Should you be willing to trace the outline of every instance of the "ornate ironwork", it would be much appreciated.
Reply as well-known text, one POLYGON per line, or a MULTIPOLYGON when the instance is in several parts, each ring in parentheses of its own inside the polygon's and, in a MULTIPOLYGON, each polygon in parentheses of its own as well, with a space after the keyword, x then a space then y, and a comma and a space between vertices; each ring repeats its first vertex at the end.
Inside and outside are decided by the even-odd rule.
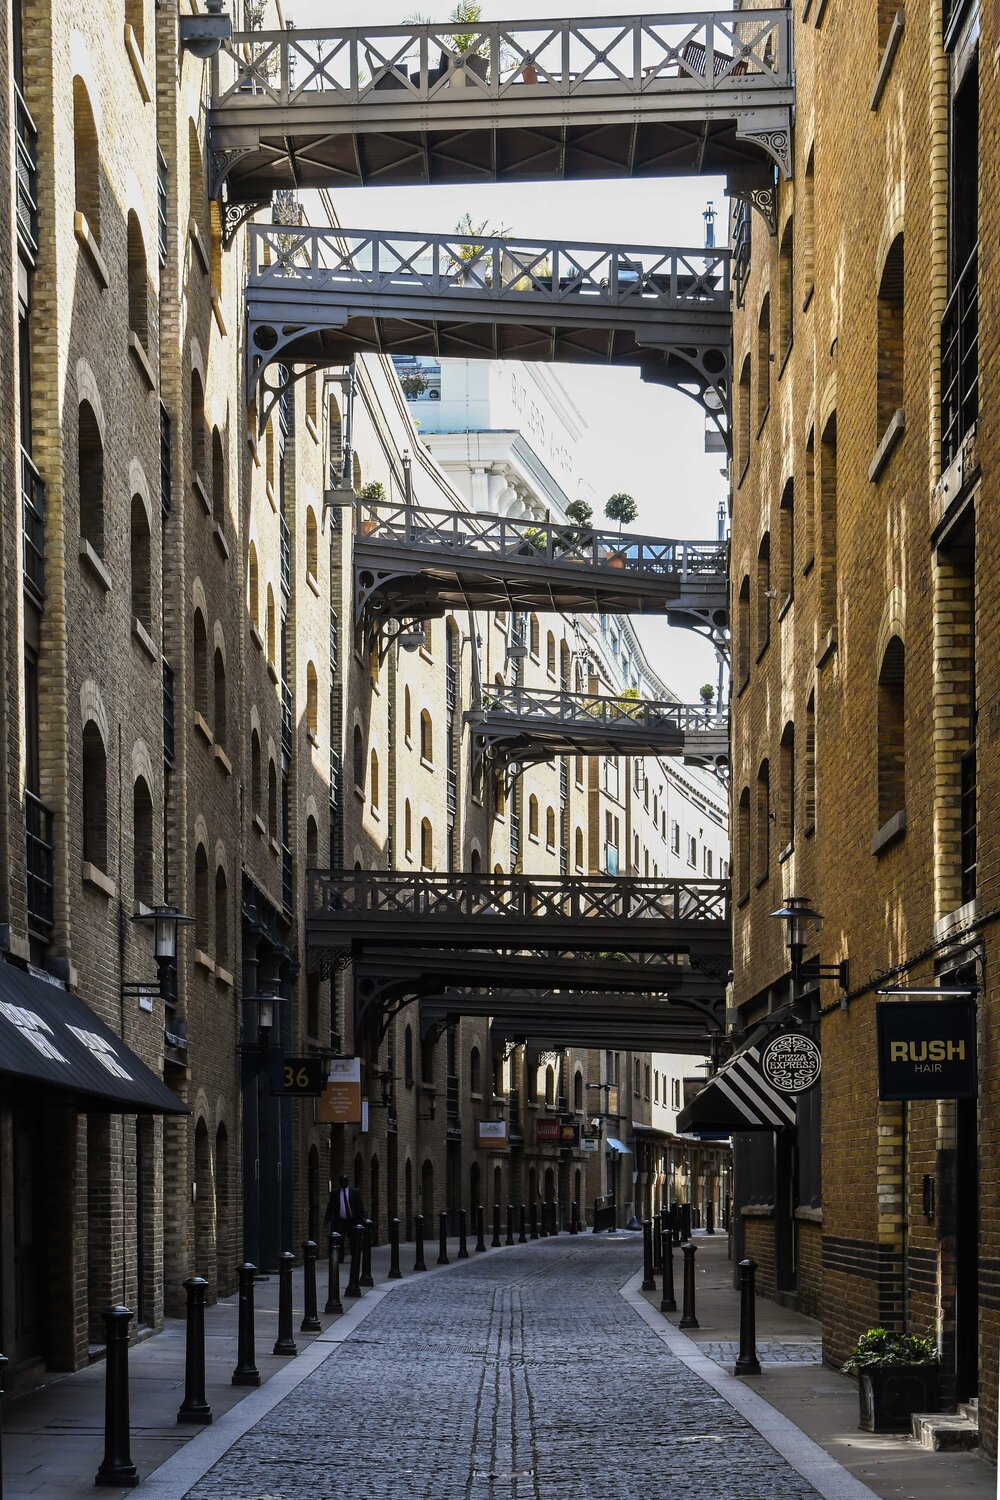
POLYGON ((212 63, 211 139, 216 151, 241 150, 227 168, 231 197, 248 197, 282 186, 325 187, 381 183, 644 176, 724 170, 765 156, 790 176, 789 138, 793 103, 792 14, 787 8, 603 17, 466 23, 458 36, 453 23, 235 33, 212 63))

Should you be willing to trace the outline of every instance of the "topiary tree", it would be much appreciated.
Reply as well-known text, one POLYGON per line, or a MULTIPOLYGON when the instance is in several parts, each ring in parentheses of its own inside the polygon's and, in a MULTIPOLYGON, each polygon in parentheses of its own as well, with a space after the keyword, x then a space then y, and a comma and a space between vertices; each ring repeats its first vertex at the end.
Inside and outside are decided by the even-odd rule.
POLYGON ((631 524, 636 518, 638 514, 638 506, 632 495, 619 491, 611 496, 606 503, 604 513, 607 518, 618 522, 620 537, 623 526, 631 524))
POLYGON ((710 682, 702 685, 699 691, 699 695, 707 711, 711 706, 715 697, 715 688, 710 682))

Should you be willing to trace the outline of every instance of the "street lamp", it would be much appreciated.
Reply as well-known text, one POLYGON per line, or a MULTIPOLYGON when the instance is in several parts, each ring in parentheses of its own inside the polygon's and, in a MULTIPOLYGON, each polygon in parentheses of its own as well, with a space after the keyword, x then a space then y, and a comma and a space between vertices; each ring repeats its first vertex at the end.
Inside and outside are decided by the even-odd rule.
POLYGON ((803 956, 806 943, 806 924, 810 922, 819 930, 824 919, 823 915, 811 907, 807 897, 788 897, 783 906, 770 915, 786 923, 786 945, 788 949, 793 982, 802 983, 811 980, 834 979, 838 981, 842 990, 846 992, 849 988, 849 960, 843 960, 833 965, 821 965, 818 958, 804 961, 803 956))
POLYGON ((153 954, 158 970, 157 988, 161 997, 165 995, 167 984, 167 976, 176 961, 178 948, 178 933, 181 926, 193 925, 195 919, 169 904, 162 904, 137 914, 132 919, 136 924, 153 929, 153 954))
POLYGON ((261 981, 258 993, 243 996, 243 1004, 256 1006, 257 1026, 264 1040, 268 1039, 274 1027, 276 1016, 276 1007, 285 999, 278 993, 279 982, 276 978, 261 981))

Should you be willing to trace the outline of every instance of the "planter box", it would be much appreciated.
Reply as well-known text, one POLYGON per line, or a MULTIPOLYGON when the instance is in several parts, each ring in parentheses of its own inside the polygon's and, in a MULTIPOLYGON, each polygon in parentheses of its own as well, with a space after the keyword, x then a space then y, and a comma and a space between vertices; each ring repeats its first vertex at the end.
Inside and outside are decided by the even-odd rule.
POLYGON ((859 1429, 873 1432, 910 1432, 912 1413, 937 1411, 939 1404, 939 1367, 935 1364, 873 1368, 859 1371, 859 1429))

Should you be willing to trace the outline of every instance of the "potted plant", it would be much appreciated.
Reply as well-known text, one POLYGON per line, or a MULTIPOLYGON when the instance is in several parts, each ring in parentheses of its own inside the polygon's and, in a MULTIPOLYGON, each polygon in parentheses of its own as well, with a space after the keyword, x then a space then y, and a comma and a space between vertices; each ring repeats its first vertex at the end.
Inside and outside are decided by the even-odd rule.
MULTIPOLYGON (((604 513, 607 518, 618 522, 620 540, 623 525, 632 523, 638 515, 638 507, 632 495, 622 492, 617 492, 610 497, 606 503, 604 513)), ((623 551, 619 550, 611 553, 608 559, 609 566, 624 568, 625 556, 623 551)))
MULTIPOLYGON (((589 540, 589 525, 593 515, 592 507, 584 500, 578 499, 569 503, 565 509, 566 518, 581 529, 566 530, 558 537, 558 550, 563 551, 570 551, 578 548, 589 540)), ((581 562, 590 560, 584 558, 577 552, 575 556, 565 560, 581 562)))
MULTIPOLYGON (((466 70, 484 80, 487 78, 489 64, 487 43, 481 43, 477 48, 478 33, 474 32, 451 34, 448 39, 458 58, 458 65, 451 80, 452 86, 464 86, 466 70)), ((480 22, 483 10, 477 0, 459 0, 448 17, 453 22, 473 26, 480 22)))
POLYGON ((376 529, 377 519, 373 507, 385 502, 386 497, 384 485, 378 481, 373 481, 364 485, 359 493, 359 499, 368 503, 371 508, 362 518, 360 524, 361 535, 371 534, 376 529))
POLYGON ((938 1378, 940 1357, 935 1343, 928 1337, 904 1333, 891 1332, 881 1327, 873 1327, 860 1337, 843 1367, 844 1373, 857 1373, 859 1383, 859 1426, 862 1430, 877 1432, 908 1432, 913 1412, 937 1410, 939 1401, 938 1378))

